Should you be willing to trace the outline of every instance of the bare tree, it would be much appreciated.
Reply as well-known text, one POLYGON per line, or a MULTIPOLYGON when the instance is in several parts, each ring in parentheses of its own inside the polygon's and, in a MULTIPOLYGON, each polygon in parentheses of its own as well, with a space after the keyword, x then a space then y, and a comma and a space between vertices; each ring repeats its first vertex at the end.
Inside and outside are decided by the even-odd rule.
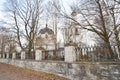
POLYGON ((113 34, 115 37, 114 42, 116 43, 114 44, 119 44, 120 42, 119 36, 120 34, 120 26, 119 21, 120 23, 119 19, 120 15, 119 17, 120 13, 120 5, 118 4, 113 0, 111 6, 108 1, 108 4, 106 1, 106 5, 107 5, 109 9, 108 9, 111 16, 111 20, 112 18, 111 22, 114 23, 110 26, 113 26, 113 34))
POLYGON ((107 7, 108 5, 108 10, 111 16, 111 20, 112 18, 111 23, 114 23, 112 24, 113 28, 113 35, 114 37, 112 39, 113 43, 116 45, 118 50, 117 51, 117 55, 119 60, 120 58, 119 54, 120 56, 120 46, 119 48, 120 40, 120 36, 119 38, 120 34, 120 20, 119 22, 120 15, 119 17, 120 13, 120 4, 114 0, 110 0, 110 3, 109 1, 107 2, 106 3, 107 7), (112 2, 112 3, 111 4, 111 2, 112 2))
POLYGON ((111 56, 111 58, 114 58, 114 53, 111 48, 111 46, 110 39, 112 34, 112 30, 113 26, 111 26, 111 19, 112 21, 110 14, 109 15, 107 8, 109 7, 104 3, 107 3, 103 0, 85 0, 81 5, 80 2, 76 3, 75 5, 70 8, 74 10, 72 11, 80 15, 79 19, 80 18, 82 19, 78 20, 80 21, 76 20, 69 15, 65 13, 67 12, 63 11, 59 11, 61 10, 57 8, 58 10, 61 14, 62 15, 67 18, 74 21, 75 23, 81 27, 83 28, 81 29, 85 29, 89 31, 93 32, 98 35, 101 40, 103 40, 103 41, 106 47, 107 46, 109 48, 109 52, 111 56))
POLYGON ((49 1, 47 4, 45 10, 46 8, 46 14, 44 15, 47 15, 47 20, 49 16, 49 20, 46 21, 51 21, 50 25, 51 24, 52 25, 54 32, 54 37, 53 35, 55 47, 56 50, 58 47, 58 42, 57 38, 58 34, 58 29, 59 19, 58 21, 59 17, 59 14, 57 10, 57 9, 53 6, 57 4, 57 7, 61 8, 60 7, 59 0, 54 0, 56 1, 49 1), (48 5, 49 5, 49 6, 48 7, 48 5))
POLYGON ((41 9, 42 4, 42 0, 34 0, 36 1, 32 0, 22 0, 24 1, 20 0, 14 0, 16 1, 12 0, 8 0, 10 4, 9 3, 9 8, 7 8, 12 16, 12 19, 13 17, 15 27, 14 27, 16 31, 18 42, 20 47, 23 49, 23 46, 21 40, 21 32, 22 32, 28 43, 28 48, 30 53, 32 48, 33 50, 34 48, 34 41, 37 31, 39 24, 39 22, 40 16, 42 12, 42 7, 41 9))
POLYGON ((109 52, 111 56, 111 58, 114 58, 114 53, 111 48, 110 43, 110 38, 112 34, 112 27, 110 23, 111 23, 111 19, 109 13, 107 12, 107 8, 105 7, 107 7, 104 1, 105 0, 93 0, 95 1, 90 1, 90 5, 91 3, 92 5, 87 6, 86 10, 83 11, 82 9, 80 12, 82 15, 84 19, 88 26, 89 27, 83 27, 83 29, 86 29, 90 31, 94 32, 103 40, 105 45, 107 45, 108 49, 109 47, 109 52), (84 11, 88 13, 88 14, 83 13, 84 11), (93 23, 90 21, 93 20, 93 23), (91 10, 93 11, 90 11, 91 10))
POLYGON ((119 4, 120 4, 120 0, 113 0, 116 2, 119 4))
POLYGON ((14 49, 15 51, 15 49, 16 44, 15 37, 11 31, 10 30, 10 29, 3 27, 1 28, 0 29, 0 46, 1 44, 0 49, 1 53, 7 53, 5 52, 11 53, 14 49))

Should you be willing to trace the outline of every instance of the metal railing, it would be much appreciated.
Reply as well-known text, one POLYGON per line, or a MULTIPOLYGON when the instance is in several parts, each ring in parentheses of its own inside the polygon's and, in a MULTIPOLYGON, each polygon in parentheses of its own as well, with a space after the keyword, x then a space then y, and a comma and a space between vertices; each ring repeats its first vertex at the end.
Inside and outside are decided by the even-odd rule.
POLYGON ((25 55, 25 59, 30 59, 34 60, 35 58, 35 51, 30 52, 32 53, 26 52, 25 55))
MULTIPOLYGON (((108 61, 116 61, 120 60, 120 45, 112 45, 111 48, 113 52, 114 56, 114 58, 111 58, 111 54, 110 49, 108 46, 97 46, 81 47, 75 47, 75 49, 76 61, 80 62, 81 61, 86 61, 95 62, 99 61, 97 62, 108 61)), ((42 60, 54 60, 59 61, 57 60, 61 61, 64 61, 65 55, 64 48, 58 48, 60 49, 52 50, 46 50, 42 51, 42 60)), ((25 55, 25 59, 28 59, 35 60, 35 51, 33 51, 30 53, 26 52, 25 55)), ((21 59, 21 53, 16 53, 16 59, 21 59)), ((1 54, 1 58, 7 58, 7 54, 1 54)), ((12 59, 13 54, 11 54, 13 53, 9 54, 9 59, 12 59)))
POLYGON ((16 53, 16 59, 21 59, 21 53, 16 53))
POLYGON ((12 59, 12 53, 10 53, 9 56, 10 59, 12 59))
POLYGON ((76 47, 75 49, 76 57, 76 61, 93 61, 91 62, 98 61, 111 61, 118 60, 118 57, 120 57, 119 54, 120 56, 120 45, 114 45, 112 46, 111 47, 111 48, 114 54, 114 58, 115 59, 111 58, 111 53, 108 46, 98 46, 84 47, 76 47))
POLYGON ((64 48, 60 48, 56 50, 48 50, 42 51, 42 56, 43 60, 62 60, 63 62, 64 58, 64 48))

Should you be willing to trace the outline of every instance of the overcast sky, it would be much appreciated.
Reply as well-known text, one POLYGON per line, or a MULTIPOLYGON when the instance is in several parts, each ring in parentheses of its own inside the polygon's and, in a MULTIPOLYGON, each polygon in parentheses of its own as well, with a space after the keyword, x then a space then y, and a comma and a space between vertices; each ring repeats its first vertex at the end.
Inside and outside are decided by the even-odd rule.
POLYGON ((5 1, 6 0, 0 0, 0 10, 2 8, 3 4, 5 1))
MULTIPOLYGON (((6 19, 5 14, 3 10, 4 10, 4 4, 6 0, 0 0, 0 26, 4 26, 6 25, 1 25, 1 21, 7 20, 6 19)), ((76 1, 77 0, 61 0, 63 3, 64 7, 66 7, 67 8, 67 11, 69 11, 69 7, 68 9, 67 6, 68 8, 68 4, 69 5, 76 1)), ((88 41, 90 40, 87 35, 83 37, 87 37, 85 40, 86 43, 87 41, 90 45, 90 43, 93 44, 93 40, 92 42, 88 41)))
MULTIPOLYGON (((0 21, 4 21, 5 20, 5 16, 4 7, 5 7, 4 4, 6 1, 7 0, 0 0, 0 21)), ((77 0, 60 0, 63 4, 65 8, 67 8, 67 11, 71 11, 70 10, 68 6, 71 4, 75 1, 77 0)), ((48 1, 50 0, 45 0, 48 1)))
POLYGON ((0 0, 0 22, 2 17, 3 19, 3 10, 2 12, 3 8, 3 5, 5 1, 6 0, 0 0))

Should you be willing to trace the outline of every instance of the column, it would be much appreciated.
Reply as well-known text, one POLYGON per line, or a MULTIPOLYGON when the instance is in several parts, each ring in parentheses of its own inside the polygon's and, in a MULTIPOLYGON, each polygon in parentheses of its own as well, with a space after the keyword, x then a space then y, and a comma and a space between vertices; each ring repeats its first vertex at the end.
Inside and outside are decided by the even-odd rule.
POLYGON ((21 54, 21 59, 24 60, 25 58, 25 51, 22 51, 21 54))
POLYGON ((37 49, 35 53, 35 60, 42 60, 42 50, 37 49))
POLYGON ((0 54, 0 59, 2 56, 2 54, 0 54))
POLYGON ((7 60, 9 57, 9 53, 7 53, 7 60))
POLYGON ((3 52, 3 57, 1 58, 5 58, 5 54, 3 52))
POLYGON ((16 54, 15 51, 12 55, 12 59, 16 59, 16 54))
POLYGON ((76 60, 75 47, 71 45, 69 46, 65 46, 65 52, 64 50, 65 54, 65 62, 75 62, 76 60))

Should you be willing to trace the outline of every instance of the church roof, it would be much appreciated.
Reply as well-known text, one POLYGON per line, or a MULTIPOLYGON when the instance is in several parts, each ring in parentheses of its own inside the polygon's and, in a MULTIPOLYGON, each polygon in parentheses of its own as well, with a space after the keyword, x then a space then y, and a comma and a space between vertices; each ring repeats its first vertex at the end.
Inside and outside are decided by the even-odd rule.
POLYGON ((54 33, 53 30, 47 27, 47 23, 46 26, 46 27, 42 29, 41 29, 39 33, 42 34, 48 33, 49 34, 53 34, 54 33))

